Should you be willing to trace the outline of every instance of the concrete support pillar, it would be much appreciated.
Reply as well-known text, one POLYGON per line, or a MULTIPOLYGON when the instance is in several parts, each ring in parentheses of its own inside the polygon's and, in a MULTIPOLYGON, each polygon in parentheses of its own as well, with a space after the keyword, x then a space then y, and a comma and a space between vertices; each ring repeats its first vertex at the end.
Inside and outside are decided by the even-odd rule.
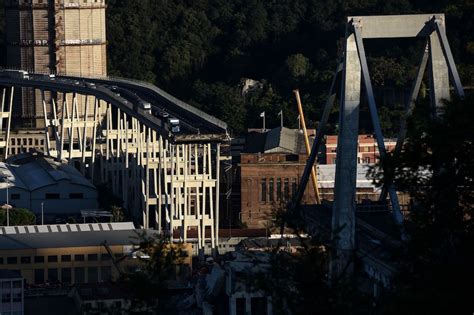
POLYGON ((430 97, 433 113, 437 116, 443 112, 442 108, 444 107, 443 100, 450 100, 449 85, 449 76, 448 67, 441 45, 439 38, 436 32, 432 32, 429 37, 430 61, 430 97))
POLYGON ((332 277, 337 277, 343 270, 350 261, 355 245, 355 201, 357 162, 358 132, 360 95, 361 85, 361 68, 354 34, 347 29, 346 49, 345 54, 345 70, 343 74, 339 128, 338 147, 336 164, 335 197, 332 221, 333 240, 336 240, 334 255, 332 259, 330 272, 332 277))

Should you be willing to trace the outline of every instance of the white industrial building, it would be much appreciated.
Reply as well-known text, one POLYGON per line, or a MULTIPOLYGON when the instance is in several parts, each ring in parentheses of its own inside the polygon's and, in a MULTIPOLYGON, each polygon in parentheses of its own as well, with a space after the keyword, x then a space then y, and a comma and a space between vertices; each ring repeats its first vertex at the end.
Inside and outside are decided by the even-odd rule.
POLYGON ((8 159, 6 163, 0 163, 0 203, 7 204, 7 190, 8 192, 8 202, 12 207, 31 209, 39 219, 43 210, 45 222, 53 221, 59 218, 66 218, 80 215, 80 210, 90 210, 98 208, 97 199, 97 191, 94 185, 72 166, 59 162, 35 152, 36 153, 21 154, 8 159))

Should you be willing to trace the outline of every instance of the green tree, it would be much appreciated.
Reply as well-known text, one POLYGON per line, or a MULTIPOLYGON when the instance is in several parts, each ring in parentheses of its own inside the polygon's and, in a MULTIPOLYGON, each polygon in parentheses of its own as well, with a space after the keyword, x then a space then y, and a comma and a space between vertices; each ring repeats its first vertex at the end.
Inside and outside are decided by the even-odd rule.
MULTIPOLYGON (((34 213, 27 209, 21 208, 13 208, 9 210, 9 220, 10 226, 15 226, 32 225, 36 224, 36 217, 34 213)), ((0 214, 0 219, 1 225, 7 225, 7 215, 6 210, 1 209, 0 214)))
POLYGON ((289 56, 286 60, 286 64, 291 75, 296 78, 305 76, 310 70, 311 66, 311 65, 308 58, 307 58, 302 54, 297 54, 289 56))
POLYGON ((384 302, 384 313, 455 313, 459 314, 473 312, 469 293, 474 291, 474 271, 472 267, 474 263, 474 207, 474 128, 472 122, 474 118, 474 98, 470 96, 463 101, 457 99, 447 103, 444 114, 440 119, 430 120, 425 107, 421 105, 409 123, 409 132, 405 147, 400 157, 391 157, 385 162, 394 165, 395 184, 398 190, 408 192, 413 200, 409 223, 405 226, 410 239, 398 254, 400 265, 400 272, 394 284, 394 289, 384 302))
POLYGON ((164 297, 171 281, 175 280, 177 276, 177 267, 183 263, 187 256, 181 244, 172 244, 167 238, 155 234, 151 235, 145 232, 138 236, 138 241, 136 245, 139 249, 136 255, 143 265, 139 271, 129 274, 125 282, 134 292, 135 300, 131 309, 143 310, 143 307, 153 310, 166 308, 166 300, 164 297))

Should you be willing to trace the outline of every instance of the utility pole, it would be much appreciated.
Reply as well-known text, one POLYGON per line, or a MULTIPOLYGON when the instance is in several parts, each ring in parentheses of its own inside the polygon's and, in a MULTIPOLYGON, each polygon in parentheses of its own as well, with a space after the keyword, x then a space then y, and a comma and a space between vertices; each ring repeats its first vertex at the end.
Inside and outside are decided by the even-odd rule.
POLYGON ((41 225, 44 225, 44 202, 41 202, 41 225))
POLYGON ((9 183, 7 180, 6 195, 6 202, 7 218, 7 226, 10 226, 9 213, 9 183))
POLYGON ((267 131, 266 130, 265 121, 265 112, 262 112, 260 115, 261 118, 263 118, 263 132, 267 131))
POLYGON ((7 177, 6 176, 2 177, 4 178, 7 184, 6 189, 6 204, 2 205, 1 208, 6 210, 7 218, 7 226, 10 226, 10 221, 9 212, 12 207, 9 204, 9 184, 10 184, 7 177))

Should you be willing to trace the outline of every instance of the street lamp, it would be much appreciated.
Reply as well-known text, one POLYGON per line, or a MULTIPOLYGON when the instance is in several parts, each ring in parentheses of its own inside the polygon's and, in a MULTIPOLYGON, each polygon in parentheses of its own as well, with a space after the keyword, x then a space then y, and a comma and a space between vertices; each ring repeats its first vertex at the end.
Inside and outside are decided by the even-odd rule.
POLYGON ((41 225, 44 225, 44 202, 41 202, 41 225))
POLYGON ((6 204, 2 205, 1 208, 5 210, 6 210, 7 216, 7 226, 9 226, 10 225, 9 212, 12 207, 13 206, 9 205, 9 184, 10 184, 7 177, 5 175, 4 178, 6 182, 7 186, 6 187, 6 204))
POLYGON ((7 203, 7 204, 2 205, 1 208, 5 210, 6 210, 7 216, 7 226, 11 225, 10 224, 9 215, 9 210, 12 209, 12 206, 7 203))

